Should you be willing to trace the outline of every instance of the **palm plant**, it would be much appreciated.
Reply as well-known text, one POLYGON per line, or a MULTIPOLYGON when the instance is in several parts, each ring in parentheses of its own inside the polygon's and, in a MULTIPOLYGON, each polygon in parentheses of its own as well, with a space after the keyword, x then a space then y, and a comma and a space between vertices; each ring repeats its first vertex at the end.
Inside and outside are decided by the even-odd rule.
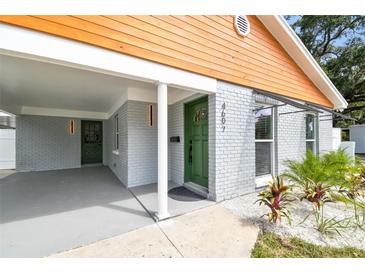
POLYGON ((272 211, 265 215, 268 217, 269 222, 277 223, 281 223, 282 217, 285 217, 288 221, 290 225, 291 223, 290 213, 288 207, 289 205, 294 199, 290 192, 290 186, 286 185, 282 177, 278 176, 273 176, 272 182, 269 182, 269 186, 263 191, 259 193, 259 199, 255 202, 259 202, 259 205, 265 204, 272 211))
MULTIPOLYGON (((288 170, 282 175, 287 178, 297 186, 301 192, 300 200, 306 199, 312 203, 318 209, 320 209, 321 205, 327 202, 332 202, 331 188, 333 179, 333 170, 337 165, 337 161, 330 161, 330 159, 321 159, 321 156, 314 155, 312 151, 308 150, 303 160, 304 161, 295 161, 289 160, 285 162, 288 170)), ((339 175, 335 176, 339 178, 339 175)))
MULTIPOLYGON (((310 151, 308 151, 302 161, 285 161, 288 169, 283 175, 296 185, 300 190, 300 200, 306 199, 314 205, 314 213, 317 224, 317 229, 324 234, 340 234, 340 230, 349 226, 350 219, 337 220, 336 218, 325 218, 323 210, 325 203, 340 201, 348 204, 352 204, 354 208, 355 220, 358 227, 363 227, 365 223, 365 166, 359 161, 351 161, 343 150, 337 150, 325 154, 321 156, 315 155, 310 151)), ((303 220, 305 221, 309 215, 303 220)))
POLYGON ((353 165, 353 161, 351 160, 343 149, 337 149, 339 150, 327 152, 326 154, 322 155, 320 159, 322 163, 323 168, 325 168, 327 172, 328 176, 327 181, 333 185, 338 185, 340 181, 344 179, 348 170, 348 168, 352 166, 353 165))

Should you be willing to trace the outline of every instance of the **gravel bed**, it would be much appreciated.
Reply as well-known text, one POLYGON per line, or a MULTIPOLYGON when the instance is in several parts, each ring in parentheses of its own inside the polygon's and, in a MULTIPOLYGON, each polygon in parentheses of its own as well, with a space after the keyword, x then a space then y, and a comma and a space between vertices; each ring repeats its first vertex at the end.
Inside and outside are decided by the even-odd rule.
MULTIPOLYGON (((246 220, 260 227, 261 231, 270 231, 282 236, 295 236, 311 243, 324 246, 341 247, 350 246, 365 250, 365 231, 361 229, 355 229, 353 226, 341 231, 341 236, 337 235, 337 234, 331 237, 323 235, 316 229, 316 223, 315 218, 312 213, 312 204, 306 201, 297 201, 292 204, 290 208, 291 217, 292 221, 292 225, 289 225, 286 219, 283 219, 281 224, 272 224, 268 222, 266 216, 262 217, 261 216, 269 212, 269 209, 264 205, 259 206, 259 204, 254 202, 258 199, 257 193, 247 194, 236 198, 222 202, 222 205, 241 217, 246 220), (310 214, 310 216, 303 222, 304 218, 310 214)), ((338 220, 354 216, 352 208, 341 203, 327 203, 324 208, 324 217, 329 218, 335 217, 338 220)))

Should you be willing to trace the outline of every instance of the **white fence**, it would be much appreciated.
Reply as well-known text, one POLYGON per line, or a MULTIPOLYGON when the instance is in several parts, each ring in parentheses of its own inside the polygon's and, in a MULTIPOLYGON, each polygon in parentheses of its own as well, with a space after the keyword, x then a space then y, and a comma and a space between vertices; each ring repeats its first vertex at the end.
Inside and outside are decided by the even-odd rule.
POLYGON ((333 150, 336 150, 340 148, 343 149, 350 158, 350 159, 354 159, 355 157, 355 146, 357 145, 355 142, 351 141, 342 142, 341 140, 342 138, 341 137, 342 129, 340 128, 333 128, 332 131, 332 146, 333 150))
POLYGON ((358 153, 365 154, 365 125, 354 125, 349 128, 350 132, 350 141, 352 141, 356 143, 356 145, 355 152, 358 153))
POLYGON ((337 150, 340 147, 341 143, 341 135, 342 129, 340 128, 333 128, 332 131, 332 146, 333 150, 337 150))
POLYGON ((15 169, 15 129, 0 129, 0 169, 15 169))

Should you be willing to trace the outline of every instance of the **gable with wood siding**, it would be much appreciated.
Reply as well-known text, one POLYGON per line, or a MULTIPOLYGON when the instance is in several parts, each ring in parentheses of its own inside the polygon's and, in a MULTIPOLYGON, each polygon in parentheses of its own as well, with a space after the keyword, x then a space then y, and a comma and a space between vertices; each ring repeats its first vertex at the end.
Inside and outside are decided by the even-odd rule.
POLYGON ((251 26, 251 33, 246 37, 242 37, 237 34, 233 26, 234 16, 229 16, 0 16, 0 22, 7 23, 75 40, 122 53, 156 62, 233 83, 263 90, 328 107, 334 106, 329 100, 312 82, 287 53, 256 16, 247 16, 251 26))

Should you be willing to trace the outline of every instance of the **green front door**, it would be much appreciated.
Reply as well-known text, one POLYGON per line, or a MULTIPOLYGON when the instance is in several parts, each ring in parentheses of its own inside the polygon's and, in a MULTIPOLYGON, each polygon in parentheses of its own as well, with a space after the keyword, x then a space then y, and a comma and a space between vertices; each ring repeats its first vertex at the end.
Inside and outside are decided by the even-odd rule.
POLYGON ((205 97, 185 105, 185 145, 184 143, 185 151, 185 181, 197 183, 204 187, 208 187, 208 98, 205 97))
POLYGON ((89 164, 102 163, 102 121, 82 121, 81 129, 82 147, 82 164, 89 164))

